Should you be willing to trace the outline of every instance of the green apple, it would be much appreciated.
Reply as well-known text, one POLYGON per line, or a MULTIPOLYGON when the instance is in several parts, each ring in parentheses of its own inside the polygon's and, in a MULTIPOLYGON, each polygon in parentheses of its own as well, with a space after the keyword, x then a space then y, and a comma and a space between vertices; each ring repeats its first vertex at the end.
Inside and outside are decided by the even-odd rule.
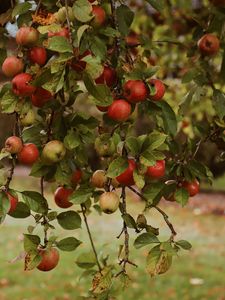
POLYGON ((42 152, 42 160, 45 164, 50 165, 58 162, 62 160, 64 157, 66 153, 66 149, 64 145, 61 141, 57 140, 52 140, 45 145, 42 152))
POLYGON ((113 213, 117 210, 119 206, 120 200, 119 196, 116 193, 112 192, 106 192, 102 194, 101 195, 99 198, 99 203, 100 207, 104 213, 108 214, 112 214, 113 213))
POLYGON ((32 109, 30 109, 27 113, 20 115, 20 122, 22 126, 26 127, 30 126, 34 124, 36 118, 36 114, 34 110, 32 109))

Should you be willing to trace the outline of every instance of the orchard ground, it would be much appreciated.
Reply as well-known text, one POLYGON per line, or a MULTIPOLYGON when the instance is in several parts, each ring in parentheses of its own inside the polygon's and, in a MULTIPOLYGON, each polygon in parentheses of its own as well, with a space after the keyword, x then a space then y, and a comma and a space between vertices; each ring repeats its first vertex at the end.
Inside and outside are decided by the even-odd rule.
MULTIPOLYGON (((179 233, 177 239, 181 238, 192 242, 193 248, 190 252, 183 251, 179 257, 174 259, 172 268, 165 274, 151 279, 144 269, 148 246, 136 251, 132 246, 131 257, 138 266, 138 270, 133 267, 129 267, 132 288, 119 295, 116 299, 121 300, 137 300, 156 300, 160 299, 175 300, 225 300, 225 292, 224 278, 225 270, 225 218, 223 213, 225 208, 225 196, 217 194, 201 194, 193 200, 188 208, 184 208, 168 203, 161 203, 179 233)), ((44 273, 37 271, 23 272, 23 260, 10 264, 11 260, 23 251, 22 234, 29 221, 21 221, 8 217, 0 229, 1 238, 0 267, 0 300, 7 300, 73 300, 83 296, 91 285, 91 280, 79 278, 83 271, 75 263, 77 256, 85 249, 89 250, 89 243, 85 230, 76 230, 75 236, 84 242, 75 252, 60 252, 61 259, 57 268, 50 272, 44 273)), ((97 213, 89 215, 89 221, 96 243, 99 254, 108 252, 112 253, 111 259, 116 260, 118 248, 122 241, 115 239, 122 227, 121 221, 116 214, 99 217, 97 213)), ((13 182, 13 186, 18 189, 38 189, 37 181, 31 178, 26 179, 20 171, 20 176, 16 176, 13 182)), ((149 224, 161 228, 161 239, 165 239, 170 235, 159 214, 151 212, 148 216, 149 224)), ((129 194, 128 209, 134 217, 142 210, 143 204, 136 196, 129 194)), ((52 190, 50 186, 46 195, 54 208, 52 190)), ((214 184, 216 189, 223 188, 225 180, 224 178, 214 184)), ((72 236, 73 232, 65 232, 58 228, 61 237, 72 236)), ((136 236, 131 230, 131 244, 136 236)))

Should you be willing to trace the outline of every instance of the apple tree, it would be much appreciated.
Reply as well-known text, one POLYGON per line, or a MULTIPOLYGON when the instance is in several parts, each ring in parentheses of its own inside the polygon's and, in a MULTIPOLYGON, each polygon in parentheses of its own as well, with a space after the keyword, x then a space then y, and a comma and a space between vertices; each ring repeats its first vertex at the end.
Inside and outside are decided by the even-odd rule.
POLYGON ((168 216, 159 205, 161 198, 178 203, 182 206, 187 205, 188 199, 199 192, 200 182, 211 181, 212 174, 200 150, 206 143, 222 145, 217 157, 222 161, 224 156, 225 105, 224 84, 225 65, 224 42, 225 1, 175 1, 171 0, 123 1, 64 0, 58 1, 39 0, 35 1, 11 1, 0 16, 1 28, 1 42, 0 56, 3 74, 9 78, 0 91, 1 112, 14 118, 13 132, 6 140, 0 155, 1 168, 0 219, 3 223, 6 216, 20 219, 30 217, 34 219, 24 234, 24 264, 27 271, 37 268, 41 271, 49 271, 56 267, 60 259, 60 251, 74 251, 83 242, 65 232, 65 239, 58 240, 56 223, 67 231, 86 227, 92 253, 79 256, 76 265, 87 270, 83 274, 93 276, 91 294, 94 298, 107 299, 129 283, 128 265, 136 267, 135 261, 130 260, 130 234, 135 235, 134 247, 138 249, 145 246, 149 249, 146 261, 147 272, 152 276, 165 273, 171 266, 173 258, 183 249, 187 250, 191 248, 190 242, 176 239, 176 231, 168 216), (104 258, 99 257, 88 221, 88 215, 95 210, 100 214, 111 214, 118 211, 121 219, 121 233, 115 233, 115 238, 123 239, 123 246, 118 252, 119 262, 112 257, 104 258), (30 166, 30 176, 40 179, 40 191, 16 190, 11 187, 14 170, 18 164, 30 166), (152 226, 144 214, 150 210, 156 210, 163 218, 171 233, 165 241, 160 238, 160 229, 152 226), (137 194, 145 203, 145 210, 139 212, 137 218, 130 214, 127 199, 127 191, 137 194), (17 47, 11 52, 6 48, 7 40, 12 38, 8 31, 9 23, 16 25, 15 42, 17 47), (46 184, 58 186, 54 194, 54 200, 58 210, 52 208, 45 191, 46 184), (42 234, 37 234, 37 228, 42 228, 42 234))

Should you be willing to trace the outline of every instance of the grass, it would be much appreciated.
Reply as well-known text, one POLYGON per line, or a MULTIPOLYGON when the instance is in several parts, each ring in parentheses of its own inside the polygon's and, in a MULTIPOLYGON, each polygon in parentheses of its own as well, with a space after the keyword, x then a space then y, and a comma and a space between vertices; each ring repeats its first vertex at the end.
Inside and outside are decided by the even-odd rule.
MULTIPOLYGON (((182 209, 169 206, 165 208, 179 235, 176 239, 188 239, 193 245, 193 249, 189 252, 183 251, 180 257, 174 259, 172 267, 168 273, 151 279, 145 271, 145 258, 149 248, 145 247, 139 250, 131 248, 131 259, 138 264, 138 268, 129 267, 129 273, 132 280, 128 289, 123 293, 117 296, 118 300, 126 299, 131 300, 156 300, 160 299, 175 300, 225 300, 224 276, 225 272, 225 234, 224 217, 212 216, 197 216, 187 209, 182 209)), ((84 242, 75 252, 60 252, 61 258, 58 268, 48 273, 43 273, 36 270, 24 273, 22 260, 12 264, 7 263, 23 251, 22 234, 25 230, 30 220, 16 220, 8 217, 0 229, 1 238, 0 243, 0 300, 7 300, 73 300, 85 295, 92 284, 89 277, 79 278, 83 271, 75 263, 76 259, 80 253, 90 248, 85 230, 67 231, 57 230, 61 237, 73 235, 84 242)), ((117 241, 116 236, 121 231, 121 220, 119 214, 105 215, 100 218, 95 213, 89 216, 89 220, 99 254, 111 253, 110 261, 116 262, 118 248, 122 241, 117 241)), ((160 236, 162 240, 167 238, 169 233, 159 214, 150 212, 148 216, 149 224, 162 228, 160 236)), ((129 202, 128 208, 132 215, 136 216, 143 208, 143 204, 132 198, 129 202)), ((131 231, 131 245, 136 235, 131 231)), ((18 188, 21 183, 17 181, 13 185, 18 188)), ((31 183, 26 183, 28 188, 31 183)), ((48 201, 52 201, 51 195, 48 201)))

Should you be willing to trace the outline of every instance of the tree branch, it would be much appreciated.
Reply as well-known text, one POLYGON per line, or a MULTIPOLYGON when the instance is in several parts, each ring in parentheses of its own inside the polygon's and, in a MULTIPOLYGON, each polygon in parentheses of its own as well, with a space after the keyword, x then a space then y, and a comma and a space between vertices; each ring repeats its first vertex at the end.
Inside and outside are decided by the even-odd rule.
POLYGON ((15 166, 15 158, 14 155, 10 161, 11 161, 11 166, 9 172, 9 176, 8 174, 7 180, 5 186, 4 185, 6 192, 9 188, 9 186, 12 180, 14 172, 15 166))

